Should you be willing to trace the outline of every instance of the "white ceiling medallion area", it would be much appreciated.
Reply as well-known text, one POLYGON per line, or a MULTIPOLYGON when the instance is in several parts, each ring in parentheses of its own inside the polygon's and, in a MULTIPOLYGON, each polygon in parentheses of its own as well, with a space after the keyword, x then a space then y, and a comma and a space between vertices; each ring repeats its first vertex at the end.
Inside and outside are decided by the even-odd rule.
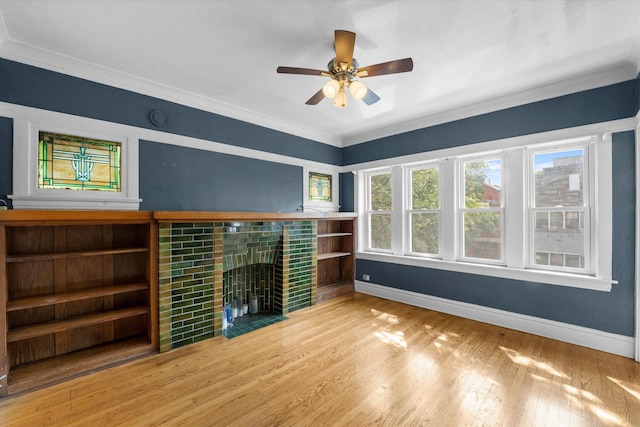
POLYGON ((427 2, 346 0, 338 16, 327 0, 265 0, 172 1, 134 0, 128 1, 0 0, 0 57, 168 100, 331 145, 342 147, 445 122, 635 78, 640 68, 640 2, 632 0, 610 0, 541 2, 530 0, 431 1, 427 2), (304 76, 282 76, 274 70, 282 64, 323 69, 334 52, 333 31, 340 28, 359 34, 352 55, 374 65, 393 58, 413 58, 414 70, 401 76, 376 76, 374 90, 381 100, 370 106, 360 101, 337 110, 327 99, 312 107, 302 103, 318 89, 317 82, 304 76))

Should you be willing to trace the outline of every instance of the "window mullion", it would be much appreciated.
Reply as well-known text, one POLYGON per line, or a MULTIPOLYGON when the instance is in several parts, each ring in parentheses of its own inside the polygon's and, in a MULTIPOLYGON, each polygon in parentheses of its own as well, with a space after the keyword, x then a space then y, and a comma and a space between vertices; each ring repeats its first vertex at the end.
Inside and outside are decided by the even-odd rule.
POLYGON ((455 159, 444 159, 441 164, 441 170, 440 201, 441 205, 440 228, 440 244, 442 259, 446 261, 455 261, 457 257, 457 252, 459 252, 458 246, 457 227, 456 203, 458 191, 455 163, 455 159))
POLYGON ((526 229, 528 218, 526 214, 527 194, 525 183, 525 177, 528 172, 527 162, 524 147, 507 151, 505 157, 504 183, 508 182, 508 185, 503 185, 504 197, 504 215, 503 219, 504 235, 504 260, 507 267, 514 268, 525 268, 526 262, 526 246, 528 237, 526 229))
POLYGON ((408 225, 405 224, 404 211, 404 192, 405 185, 402 166, 394 166, 391 170, 392 200, 391 223, 391 250, 394 255, 404 255, 403 244, 404 238, 408 225))

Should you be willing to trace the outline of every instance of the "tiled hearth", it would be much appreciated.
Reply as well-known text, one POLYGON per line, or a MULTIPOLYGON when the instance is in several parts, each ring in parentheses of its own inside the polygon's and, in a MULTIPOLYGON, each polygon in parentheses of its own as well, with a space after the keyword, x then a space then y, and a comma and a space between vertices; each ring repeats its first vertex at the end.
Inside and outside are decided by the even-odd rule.
POLYGON ((240 292, 246 301, 251 294, 258 295, 260 313, 280 315, 315 304, 317 275, 316 268, 316 221, 282 221, 276 222, 219 223, 213 222, 159 223, 159 294, 160 352, 222 334, 223 301, 229 301, 240 292))

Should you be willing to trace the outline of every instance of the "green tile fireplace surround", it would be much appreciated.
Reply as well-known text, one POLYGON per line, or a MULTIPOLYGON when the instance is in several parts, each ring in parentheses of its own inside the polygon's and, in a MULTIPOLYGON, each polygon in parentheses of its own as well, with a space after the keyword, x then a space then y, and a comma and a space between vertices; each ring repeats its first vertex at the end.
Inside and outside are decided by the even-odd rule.
MULTIPOLYGON (((260 313, 285 314, 316 303, 317 272, 317 214, 288 214, 189 212, 154 212, 159 225, 159 332, 161 352, 222 334, 223 304, 242 293, 246 302, 250 294, 257 295, 260 313)), ((330 214, 337 217, 353 218, 354 214, 330 214)))

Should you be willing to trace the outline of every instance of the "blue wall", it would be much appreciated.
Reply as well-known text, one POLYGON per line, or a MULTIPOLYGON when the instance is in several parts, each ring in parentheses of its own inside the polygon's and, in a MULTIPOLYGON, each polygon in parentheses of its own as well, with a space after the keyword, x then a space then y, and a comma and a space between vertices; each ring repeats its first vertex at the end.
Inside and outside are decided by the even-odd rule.
POLYGON ((631 117, 636 113, 636 79, 625 82, 502 110, 383 138, 365 143, 350 146, 343 149, 343 164, 347 165, 430 151, 524 135, 631 117))
MULTIPOLYGON (((611 292, 602 292, 410 266, 358 259, 356 263, 356 278, 368 273, 373 283, 391 287, 587 327, 626 336, 634 336, 635 180, 635 132, 623 132, 613 135, 612 153, 613 169, 613 262, 613 278, 619 282, 611 292)), ((636 79, 622 83, 456 121, 345 148, 344 153, 345 162, 351 164, 514 136, 522 135, 635 116, 637 109, 636 79)))
MULTIPOLYGON (((0 58, 0 101, 155 130, 283 155, 335 165, 339 165, 342 160, 340 148, 167 101, 0 58), (149 113, 156 110, 163 111, 168 119, 165 127, 156 127, 149 119, 149 113)), ((168 147, 161 144, 143 143, 140 149, 140 196, 143 200, 140 208, 145 210, 297 211, 302 203, 302 168, 288 165, 173 146, 168 147), (169 164, 181 165, 172 168, 169 164)), ((11 194, 11 158, 12 126, 10 121, 0 123, 1 150, 0 195, 11 194), (7 177, 2 171, 9 171, 7 177)))
MULTIPOLYGON (((0 101, 109 121, 336 165, 351 165, 374 160, 635 116, 640 104, 639 79, 468 118, 348 147, 342 150, 334 147, 170 102, 6 60, 0 58, 0 101), (157 128, 148 121, 148 114, 154 110, 165 111, 169 121, 165 128, 157 128)), ((370 274, 374 283, 574 324, 628 336, 633 336, 635 177, 633 132, 622 132, 613 137, 613 276, 619 283, 609 293, 362 260, 357 260, 357 275, 370 274)), ((296 211, 301 203, 302 171, 299 167, 162 144, 150 141, 140 141, 140 196, 144 199, 141 208, 147 210, 296 211)), ((0 196, 11 192, 12 120, 0 118, 0 196)), ((355 204, 352 173, 341 174, 340 210, 352 210, 355 204)))
POLYGON ((9 206, 11 205, 10 201, 6 196, 12 193, 12 165, 13 143, 13 121, 10 119, 0 117, 0 199, 4 200, 9 206))
POLYGON ((295 212, 302 203, 302 168, 224 154, 180 147, 147 141, 140 141, 140 184, 141 210, 158 210, 243 211, 295 212))

